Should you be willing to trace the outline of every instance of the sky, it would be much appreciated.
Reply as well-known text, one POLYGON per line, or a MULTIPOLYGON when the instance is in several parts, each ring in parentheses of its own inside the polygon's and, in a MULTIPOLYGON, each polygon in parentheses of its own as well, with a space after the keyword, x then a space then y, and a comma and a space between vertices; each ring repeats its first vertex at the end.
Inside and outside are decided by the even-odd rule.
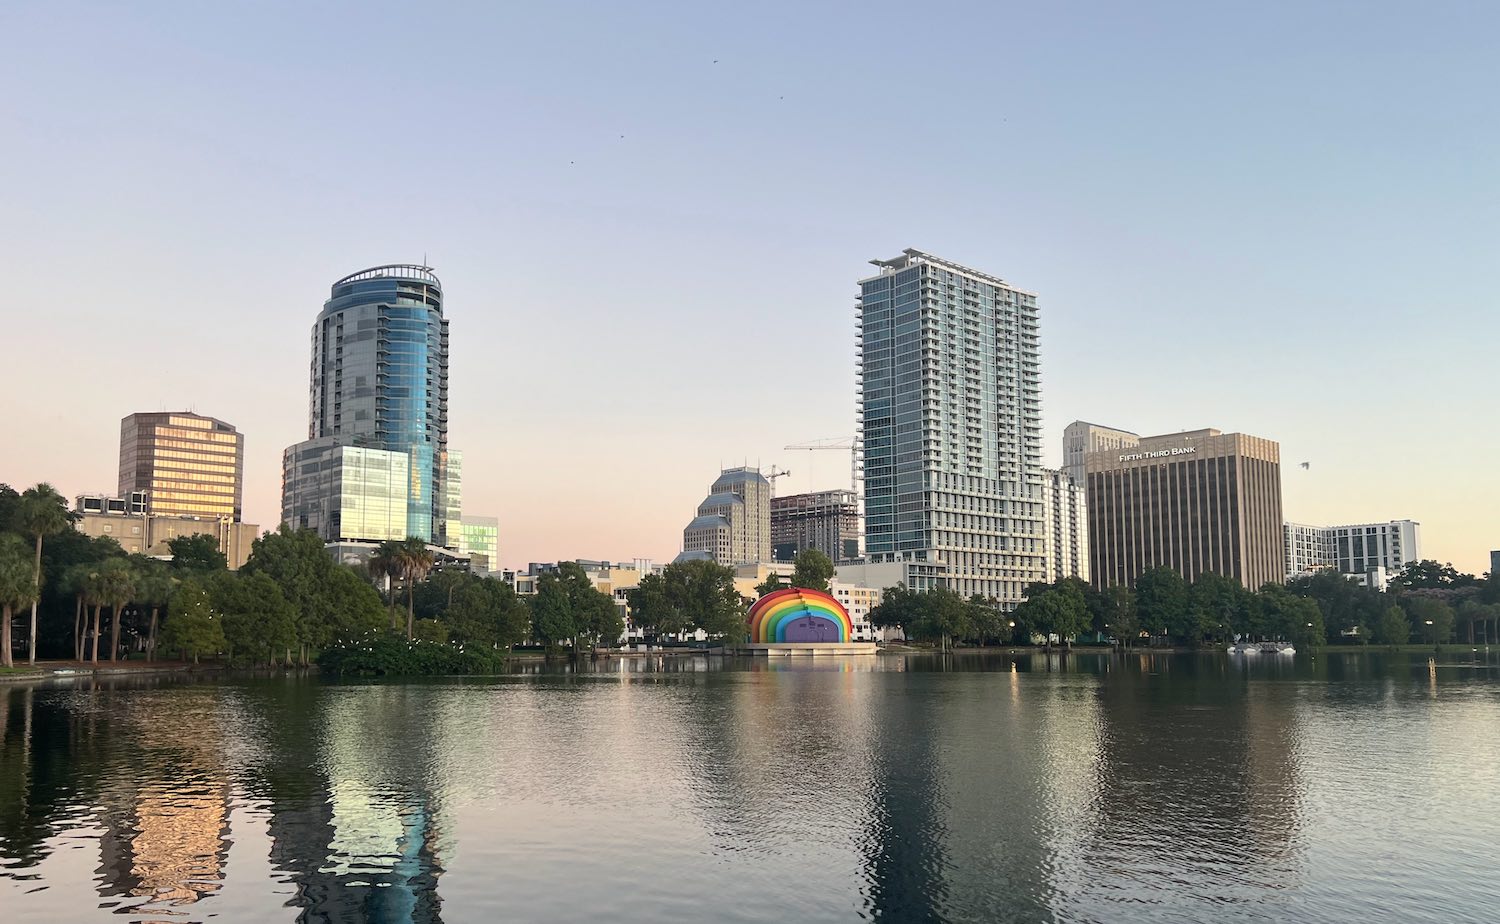
POLYGON ((1079 418, 1149 434, 1212 426, 1280 441, 1286 518, 1323 525, 1411 518, 1422 522, 1423 554, 1480 574, 1500 541, 1500 439, 1495 400, 1496 289, 1490 277, 1500 239, 1499 7, 1486 3, 474 3, 18 3, 0 6, 0 261, 7 387, 0 396, 0 482, 53 482, 66 495, 115 491, 120 418, 135 411, 190 409, 229 421, 246 435, 245 519, 269 527, 278 522, 281 450, 307 436, 309 330, 335 279, 370 265, 428 260, 442 279, 451 327, 450 446, 464 451, 464 511, 500 517, 502 564, 575 558, 668 560, 720 465, 780 465, 782 494, 847 485, 846 454, 784 450, 786 444, 854 434, 855 282, 910 246, 989 272, 1040 296, 1045 462, 1060 465, 1062 428, 1079 418))

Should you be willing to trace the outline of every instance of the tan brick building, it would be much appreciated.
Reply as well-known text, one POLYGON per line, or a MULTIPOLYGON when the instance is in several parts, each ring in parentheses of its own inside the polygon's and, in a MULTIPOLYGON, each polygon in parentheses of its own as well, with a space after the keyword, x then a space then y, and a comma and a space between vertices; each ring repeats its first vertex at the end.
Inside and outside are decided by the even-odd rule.
POLYGON ((1095 588, 1132 584, 1143 571, 1160 566, 1174 567, 1190 581, 1206 571, 1233 577, 1250 589, 1284 580, 1282 513, 1279 450, 1277 442, 1244 434, 1202 430, 1141 438, 1138 445, 1092 451, 1085 458, 1090 549, 1090 573, 1095 588))

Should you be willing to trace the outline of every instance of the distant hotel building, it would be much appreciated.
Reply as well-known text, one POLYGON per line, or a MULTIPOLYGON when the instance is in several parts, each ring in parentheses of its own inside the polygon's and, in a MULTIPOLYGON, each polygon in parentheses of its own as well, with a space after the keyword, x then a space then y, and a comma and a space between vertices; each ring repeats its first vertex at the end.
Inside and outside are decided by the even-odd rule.
POLYGON ((335 282, 311 333, 309 440, 289 447, 283 456, 283 521, 294 527, 315 529, 326 542, 370 542, 417 537, 437 546, 457 547, 461 507, 459 454, 448 450, 448 320, 444 317, 442 284, 427 266, 385 265, 358 272, 335 282))
POLYGON ((872 260, 879 272, 859 282, 859 374, 858 415, 864 464, 865 558, 868 565, 902 564, 904 584, 923 591, 939 583, 967 596, 979 593, 1012 607, 1044 573, 1037 296, 984 273, 910 248, 891 260, 872 260))
POLYGON ((164 516, 188 516, 239 521, 242 513, 244 443, 242 435, 227 422, 187 411, 132 414, 122 419, 119 455, 118 494, 123 498, 138 490, 146 493, 147 514, 164 516))
POLYGON ((1085 581, 1089 580, 1089 550, 1088 513, 1085 487, 1073 482, 1064 470, 1046 469, 1043 474, 1043 514, 1046 545, 1043 580, 1050 584, 1069 577, 1075 577, 1085 581))
POLYGON ((822 551, 834 562, 852 561, 859 557, 859 520, 855 493, 850 490, 829 490, 774 498, 770 499, 771 537, 774 559, 783 561, 792 560, 798 552, 810 549, 822 551))
POLYGON ((727 565, 770 561, 772 556, 770 497, 770 482, 757 469, 742 467, 723 470, 709 489, 709 494, 697 509, 697 515, 684 530, 682 559, 705 558, 727 565))
POLYGON ((1319 527, 1286 522, 1283 527, 1285 572, 1289 578, 1323 569, 1333 569, 1343 574, 1363 576, 1370 585, 1379 586, 1402 570, 1407 564, 1420 560, 1420 523, 1410 520, 1394 520, 1380 523, 1319 527), (1371 574, 1379 576, 1371 581, 1371 574))
POLYGON ((1141 438, 1137 446, 1096 450, 1086 455, 1086 473, 1091 577, 1096 588, 1132 584, 1144 570, 1162 566, 1174 568, 1191 581, 1207 571, 1233 577, 1249 589, 1284 580, 1279 444, 1250 435, 1203 430, 1141 438))
POLYGON ((1076 420, 1064 430, 1064 470, 1073 484, 1081 486, 1085 485, 1085 460, 1088 453, 1102 450, 1121 449, 1138 445, 1141 438, 1135 433, 1076 420))

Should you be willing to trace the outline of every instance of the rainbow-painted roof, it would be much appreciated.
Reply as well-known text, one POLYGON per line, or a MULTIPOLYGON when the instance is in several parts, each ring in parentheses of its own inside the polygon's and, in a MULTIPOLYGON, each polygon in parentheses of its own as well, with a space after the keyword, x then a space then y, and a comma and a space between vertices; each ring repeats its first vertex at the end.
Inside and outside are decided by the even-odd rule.
POLYGON ((752 644, 787 642, 827 642, 848 643, 852 636, 852 623, 847 612, 834 597, 824 592, 803 588, 785 588, 763 596, 751 606, 748 616, 749 639, 752 644))

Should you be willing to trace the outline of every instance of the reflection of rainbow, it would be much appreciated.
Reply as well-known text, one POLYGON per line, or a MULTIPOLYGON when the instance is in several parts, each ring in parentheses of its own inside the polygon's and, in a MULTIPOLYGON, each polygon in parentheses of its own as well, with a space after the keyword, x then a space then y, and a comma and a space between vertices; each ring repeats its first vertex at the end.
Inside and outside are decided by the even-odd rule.
POLYGON ((852 635, 852 623, 846 611, 836 599, 827 593, 803 588, 789 588, 775 591, 762 597, 752 605, 748 615, 749 640, 751 644, 791 642, 810 642, 849 643, 852 635))

